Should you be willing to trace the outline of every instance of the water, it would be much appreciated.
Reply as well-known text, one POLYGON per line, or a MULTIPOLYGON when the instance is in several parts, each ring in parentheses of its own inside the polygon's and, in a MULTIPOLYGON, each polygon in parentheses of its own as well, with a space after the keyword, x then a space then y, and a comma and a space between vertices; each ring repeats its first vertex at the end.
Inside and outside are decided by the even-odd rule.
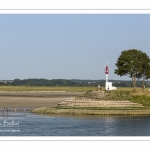
POLYGON ((13 111, 11 114, 10 112, 7 118, 7 116, 3 117, 1 114, 0 119, 0 136, 150 136, 150 116, 93 116, 95 115, 89 116, 72 116, 74 115, 66 116, 60 116, 40 115, 29 113, 24 114, 23 112, 19 112, 15 115, 13 111))

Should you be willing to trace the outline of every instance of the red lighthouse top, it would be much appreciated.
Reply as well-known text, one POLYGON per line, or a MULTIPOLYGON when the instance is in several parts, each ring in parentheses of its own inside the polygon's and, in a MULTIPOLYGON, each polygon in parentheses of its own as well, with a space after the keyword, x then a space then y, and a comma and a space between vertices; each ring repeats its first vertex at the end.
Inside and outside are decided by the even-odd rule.
POLYGON ((106 74, 110 73, 109 72, 108 66, 107 65, 105 70, 104 68, 105 74, 106 74))

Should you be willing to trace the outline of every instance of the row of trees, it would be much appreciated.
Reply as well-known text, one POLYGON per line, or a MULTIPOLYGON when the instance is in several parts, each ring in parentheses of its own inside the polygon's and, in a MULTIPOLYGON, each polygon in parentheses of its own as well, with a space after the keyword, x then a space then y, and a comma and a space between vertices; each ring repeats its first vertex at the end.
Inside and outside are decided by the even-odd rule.
MULTIPOLYGON (((8 85, 15 86, 78 86, 82 87, 84 86, 97 87, 98 84, 99 86, 99 84, 104 87, 105 86, 105 82, 107 81, 103 80, 77 80, 71 79, 73 80, 57 79, 50 80, 46 79, 22 79, 24 80, 18 79, 14 79, 14 80, 10 82, 11 81, 6 82, 8 81, 0 81, 0 86, 10 86, 8 85)), ((110 82, 112 82, 115 87, 130 87, 132 86, 132 82, 131 81, 121 80, 110 80, 110 82)), ((141 87, 142 82, 138 80, 136 85, 137 87, 141 87)), ((145 86, 148 87, 150 87, 150 82, 145 82, 145 86)))
POLYGON ((45 79, 24 79, 22 80, 18 79, 14 79, 14 80, 11 84, 11 85, 20 86, 24 85, 27 86, 74 86, 75 84, 75 83, 69 80, 61 79, 55 79, 51 80, 45 79))
MULTIPOLYGON (((6 85, 22 86, 96 86, 97 88, 97 85, 103 83, 103 81, 95 81, 97 82, 93 81, 93 83, 91 80, 90 84, 87 80, 83 81, 85 80, 74 80, 58 79, 54 79, 50 80, 46 79, 24 79, 22 80, 18 79, 14 79, 12 83, 3 83, 3 85, 6 84, 4 85, 8 84, 6 85)), ((0 85, 2 85, 1 83, 0 85)))
POLYGON ((132 78, 133 87, 135 90, 136 86, 136 80, 138 79, 142 79, 143 85, 144 87, 144 81, 150 78, 150 59, 148 55, 140 50, 134 49, 128 49, 130 50, 125 50, 121 52, 121 54, 118 59, 115 65, 117 66, 117 69, 115 69, 115 74, 122 76, 126 76, 127 75, 131 78, 132 78))

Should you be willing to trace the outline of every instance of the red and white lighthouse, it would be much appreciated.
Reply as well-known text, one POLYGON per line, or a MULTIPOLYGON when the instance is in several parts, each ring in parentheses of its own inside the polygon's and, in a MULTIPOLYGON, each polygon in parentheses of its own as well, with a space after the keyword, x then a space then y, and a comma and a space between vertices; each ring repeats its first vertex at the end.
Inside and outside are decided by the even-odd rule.
POLYGON ((105 67, 104 71, 106 75, 106 82, 108 82, 108 78, 109 70, 107 63, 106 64, 106 69, 105 67))
POLYGON ((109 74, 109 68, 108 68, 108 63, 110 63, 107 60, 106 65, 104 66, 105 68, 104 71, 106 75, 106 82, 105 82, 105 88, 106 90, 116 90, 117 88, 113 86, 112 86, 112 82, 108 82, 108 74, 109 74), (106 67, 105 66, 106 66, 106 67))

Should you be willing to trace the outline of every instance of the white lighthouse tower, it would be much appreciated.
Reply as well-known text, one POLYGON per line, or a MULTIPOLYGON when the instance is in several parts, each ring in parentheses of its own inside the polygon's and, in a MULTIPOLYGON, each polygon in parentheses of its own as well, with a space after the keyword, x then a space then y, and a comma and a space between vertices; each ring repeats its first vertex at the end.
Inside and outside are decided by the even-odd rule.
POLYGON ((106 65, 106 66, 104 70, 104 71, 106 75, 105 89, 108 90, 117 90, 115 89, 117 88, 112 86, 112 82, 109 82, 108 79, 109 70, 108 65, 109 62, 107 60, 106 65))
POLYGON ((108 78, 109 70, 107 63, 108 63, 110 62, 106 62, 106 69, 105 67, 104 71, 106 75, 106 82, 108 82, 108 78))

